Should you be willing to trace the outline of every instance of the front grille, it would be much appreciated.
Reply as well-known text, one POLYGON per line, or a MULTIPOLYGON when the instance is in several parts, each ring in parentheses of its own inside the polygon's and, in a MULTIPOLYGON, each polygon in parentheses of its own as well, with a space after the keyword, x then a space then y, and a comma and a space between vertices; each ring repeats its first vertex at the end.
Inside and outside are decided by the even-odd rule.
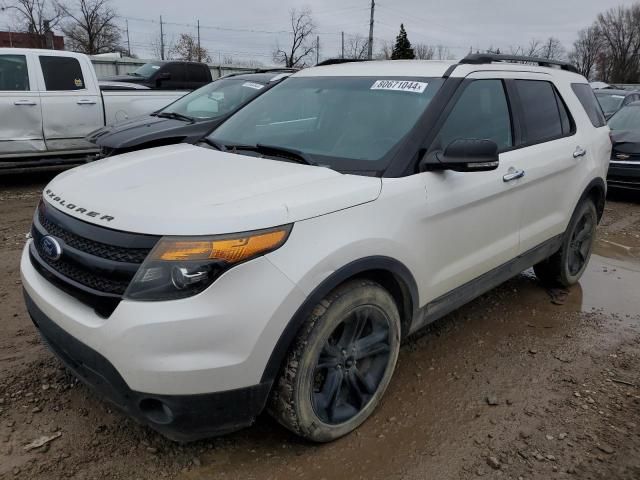
POLYGON ((64 241, 66 245, 92 255, 119 262, 142 263, 148 254, 150 249, 130 248, 124 248, 93 241, 70 232, 57 225, 45 217, 41 209, 38 210, 40 224, 46 231, 48 235, 52 235, 64 241))
POLYGON ((113 312, 126 290, 135 273, 157 241, 157 237, 121 232, 87 223, 63 213, 41 202, 35 215, 32 230, 33 240, 30 251, 32 263, 40 273, 57 286, 81 301, 91 306, 101 315, 107 317, 113 312), (44 236, 54 237, 62 246, 62 256, 58 259, 53 259, 45 253, 42 242, 44 236))

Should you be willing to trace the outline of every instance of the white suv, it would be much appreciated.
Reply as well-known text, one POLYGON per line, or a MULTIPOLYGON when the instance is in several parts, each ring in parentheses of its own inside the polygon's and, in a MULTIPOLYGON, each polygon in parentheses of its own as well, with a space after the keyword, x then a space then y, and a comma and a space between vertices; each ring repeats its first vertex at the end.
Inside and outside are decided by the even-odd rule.
POLYGON ((182 144, 131 153, 92 163, 59 175, 45 189, 21 263, 27 308, 49 346, 77 375, 131 415, 172 439, 188 441, 248 426, 266 407, 283 425, 306 438, 323 443, 349 433, 373 413, 391 379, 403 338, 531 266, 542 281, 576 284, 587 264, 605 200, 605 181, 611 147, 608 126, 586 79, 564 64, 534 59, 473 55, 458 63, 417 61, 360 62, 316 67, 298 72, 235 114, 198 146, 182 144))

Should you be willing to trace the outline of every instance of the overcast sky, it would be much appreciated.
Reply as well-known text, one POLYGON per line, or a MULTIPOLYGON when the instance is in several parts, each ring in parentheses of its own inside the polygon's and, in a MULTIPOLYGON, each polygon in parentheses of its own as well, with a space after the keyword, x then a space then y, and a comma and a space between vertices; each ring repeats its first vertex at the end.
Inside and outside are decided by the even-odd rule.
MULTIPOLYGON (((143 59, 152 56, 151 44, 159 35, 159 15, 164 16, 166 43, 177 40, 180 32, 194 32, 197 18, 201 24, 201 41, 216 62, 219 57, 230 56, 238 60, 255 59, 269 65, 276 44, 287 45, 288 9, 309 6, 318 28, 321 58, 337 57, 340 53, 340 32, 344 31, 347 38, 351 35, 368 35, 370 0, 237 0, 233 1, 191 0, 112 0, 112 4, 122 17, 120 24, 124 27, 124 18, 128 18, 131 50, 143 59)), ((465 55, 471 46, 475 49, 499 48, 507 52, 511 46, 526 45, 531 38, 543 39, 554 36, 560 39, 566 48, 570 48, 578 30, 592 23, 599 12, 618 5, 630 5, 640 0, 376 0, 374 36, 374 45, 382 40, 393 40, 397 34, 400 23, 404 23, 411 43, 443 44, 458 58, 465 55)), ((0 27, 7 22, 6 13, 4 18, 0 15, 0 27)))

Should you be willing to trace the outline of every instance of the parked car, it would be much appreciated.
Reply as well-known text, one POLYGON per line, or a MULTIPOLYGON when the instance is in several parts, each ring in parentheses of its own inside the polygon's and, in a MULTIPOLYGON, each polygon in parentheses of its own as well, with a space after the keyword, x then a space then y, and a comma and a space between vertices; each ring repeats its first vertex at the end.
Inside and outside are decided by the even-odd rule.
POLYGON ((636 91, 621 90, 615 89, 602 89, 595 91, 596 97, 604 112, 606 120, 610 118, 619 110, 623 107, 633 102, 640 100, 640 92, 636 91))
POLYGON ((114 125, 101 128, 88 136, 88 140, 101 149, 101 156, 108 156, 158 146, 184 142, 195 143, 221 123, 233 113, 257 96, 263 93, 290 75, 292 71, 280 70, 266 72, 231 75, 213 82, 181 98, 175 102, 149 115, 114 125))
POLYGON ((211 71, 206 63, 181 61, 155 61, 144 64, 134 71, 124 75, 108 76, 100 78, 100 81, 133 83, 143 85, 151 89, 168 90, 193 90, 201 87, 211 82, 212 78, 211 71))
POLYGON ((611 137, 613 148, 607 179, 609 187, 640 190, 640 101, 629 104, 617 112, 608 122, 611 129, 611 137))
POLYGON ((97 152, 96 147, 85 139, 86 135, 99 127, 155 111, 182 96, 186 92, 169 92, 141 90, 100 91, 92 63, 86 55, 64 51, 29 49, 0 48, 0 117, 2 124, 0 131, 0 171, 16 167, 39 166, 61 159, 77 160, 97 152))
POLYGON ((206 137, 208 146, 181 144, 128 153, 87 164, 58 176, 44 190, 20 264, 27 308, 50 348, 79 376, 134 417, 174 440, 190 440, 228 432, 251 424, 265 406, 283 426, 308 439, 324 443, 353 431, 373 413, 392 377, 402 339, 533 265, 542 281, 570 287, 578 281, 588 264, 605 201, 607 168, 611 153, 609 130, 589 84, 571 65, 545 59, 473 54, 460 62, 416 61, 361 62, 304 69, 250 102, 206 137))

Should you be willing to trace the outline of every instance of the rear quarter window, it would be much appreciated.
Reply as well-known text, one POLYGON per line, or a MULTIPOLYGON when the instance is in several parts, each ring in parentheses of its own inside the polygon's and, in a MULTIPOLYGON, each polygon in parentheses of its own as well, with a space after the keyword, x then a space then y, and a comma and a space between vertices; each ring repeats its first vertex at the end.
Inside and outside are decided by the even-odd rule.
POLYGON ((605 117, 601 107, 590 85, 586 84, 579 84, 575 83, 571 85, 573 90, 576 95, 594 127, 599 128, 606 125, 605 117))

